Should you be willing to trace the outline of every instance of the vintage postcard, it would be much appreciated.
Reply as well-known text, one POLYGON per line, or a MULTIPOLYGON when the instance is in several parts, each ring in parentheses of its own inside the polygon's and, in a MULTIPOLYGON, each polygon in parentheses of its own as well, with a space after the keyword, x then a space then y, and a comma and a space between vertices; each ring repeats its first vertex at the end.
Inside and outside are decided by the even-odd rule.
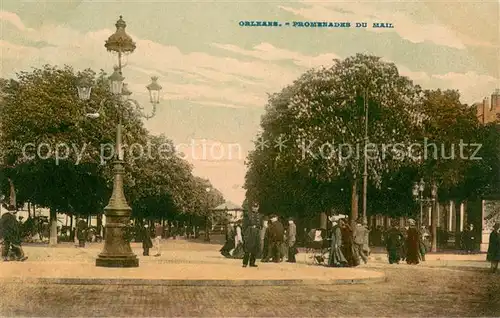
POLYGON ((0 317, 499 317, 500 313, 500 4, 498 0, 287 1, 49 0, 1 0, 0 13, 0 317))

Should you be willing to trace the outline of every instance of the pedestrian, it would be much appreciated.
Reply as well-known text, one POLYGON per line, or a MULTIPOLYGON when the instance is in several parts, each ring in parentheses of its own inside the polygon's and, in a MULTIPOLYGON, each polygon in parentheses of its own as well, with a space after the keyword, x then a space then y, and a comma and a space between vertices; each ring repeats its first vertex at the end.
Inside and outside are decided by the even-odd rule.
POLYGON ((262 220, 262 225, 260 229, 260 253, 259 257, 263 260, 267 259, 268 245, 268 238, 269 234, 268 229, 268 221, 269 223, 268 217, 264 216, 262 220))
POLYGON ((277 215, 272 215, 270 219, 271 219, 271 223, 269 227, 269 232, 268 255, 264 261, 269 261, 269 258, 272 258, 273 262, 278 263, 280 262, 280 247, 283 242, 284 238, 284 230, 283 226, 279 221, 277 215))
POLYGON ((474 252, 476 248, 476 243, 478 235, 477 236, 476 231, 473 224, 469 224, 465 231, 464 230, 463 236, 464 248, 466 253, 469 254, 474 252))
POLYGON ((85 247, 85 245, 87 238, 87 232, 88 226, 87 221, 82 218, 79 217, 77 223, 77 237, 79 245, 77 246, 81 247, 85 247))
POLYGON ((142 230, 142 242, 143 252, 143 256, 149 256, 149 251, 153 246, 152 239, 151 241, 152 233, 147 223, 145 223, 142 230))
POLYGON ((239 220, 235 223, 234 232, 234 244, 235 246, 231 253, 231 257, 234 258, 238 259, 242 259, 244 255, 243 239, 242 222, 243 221, 239 220))
POLYGON ((343 267, 347 265, 347 261, 341 250, 342 242, 342 235, 340 227, 338 223, 338 218, 334 216, 331 216, 330 219, 332 226, 330 249, 328 261, 328 267, 343 267))
POLYGON ((243 236, 243 246, 244 250, 243 263, 243 267, 247 267, 248 265, 251 267, 257 267, 256 263, 255 265, 257 255, 260 250, 260 231, 257 225, 258 221, 251 219, 249 224, 244 231, 243 236))
POLYGON ((353 236, 353 245, 354 251, 356 256, 362 259, 365 264, 366 264, 368 260, 366 248, 367 245, 366 238, 368 234, 368 230, 364 224, 363 223, 362 219, 358 219, 355 226, 353 236))
POLYGON ((157 257, 161 255, 161 252, 160 245, 163 232, 163 227, 160 222, 156 222, 155 231, 155 242, 156 254, 153 256, 157 257))
POLYGON ((405 247, 406 253, 406 260, 407 264, 415 265, 419 264, 420 252, 420 234, 416 227, 416 222, 412 219, 408 219, 409 227, 407 231, 406 244, 405 243, 406 249, 405 247))
POLYGON ((420 235, 419 247, 420 249, 420 259, 423 261, 425 261, 425 257, 426 253, 430 250, 430 246, 429 241, 430 235, 425 226, 421 226, 420 235))
POLYGON ((21 246, 21 240, 20 225, 16 217, 17 211, 14 206, 9 206, 9 210, 0 218, 0 231, 3 238, 2 253, 2 257, 4 261, 10 261, 9 255, 12 255, 16 261, 24 261, 28 258, 25 254, 21 246), (12 251, 12 254, 8 253, 12 251))
POLYGON ((365 254, 365 255, 369 256, 371 252, 370 249, 370 230, 368 226, 368 223, 366 219, 363 219, 363 223, 362 223, 366 230, 365 229, 365 234, 363 244, 363 250, 365 254))
POLYGON ((397 223, 398 222, 394 220, 391 225, 391 228, 387 231, 385 241, 389 264, 399 264, 401 257, 402 245, 406 244, 405 243, 403 234, 399 228, 397 223))
POLYGON ((287 262, 292 263, 296 263, 296 260, 295 255, 297 254, 296 243, 296 226, 294 222, 293 218, 289 218, 288 222, 289 224, 288 226, 287 237, 288 253, 287 262))
POLYGON ((342 242, 341 249, 343 254, 347 261, 348 267, 355 267, 359 265, 359 257, 355 253, 353 245, 354 245, 353 238, 353 231, 348 223, 347 219, 340 219, 339 222, 340 227, 342 236, 342 242))
MULTIPOLYGON (((283 261, 288 255, 288 243, 287 245, 288 230, 284 227, 283 235, 283 239, 280 245, 280 262, 284 262, 283 261)), ((281 224, 281 220, 279 220, 280 222, 281 224)), ((283 222, 282 224, 284 224, 283 222)))
POLYGON ((176 224, 176 222, 172 222, 171 230, 171 234, 173 239, 176 240, 176 238, 178 234, 178 228, 176 224))
POLYGON ((403 236, 403 240, 404 244, 401 245, 401 249, 400 254, 401 260, 404 261, 406 260, 407 251, 407 247, 406 243, 408 235, 409 226, 406 223, 405 225, 401 230, 401 232, 403 236))
POLYGON ((234 242, 235 235, 235 231, 233 225, 229 222, 227 220, 226 229, 226 239, 225 243, 221 249, 220 252, 224 257, 231 257, 230 252, 232 250, 235 248, 235 240, 234 242))
POLYGON ((493 228, 491 233, 489 237, 489 244, 487 254, 487 261, 491 261, 491 272, 494 273, 498 270, 498 267, 500 259, 500 223, 496 223, 493 228))

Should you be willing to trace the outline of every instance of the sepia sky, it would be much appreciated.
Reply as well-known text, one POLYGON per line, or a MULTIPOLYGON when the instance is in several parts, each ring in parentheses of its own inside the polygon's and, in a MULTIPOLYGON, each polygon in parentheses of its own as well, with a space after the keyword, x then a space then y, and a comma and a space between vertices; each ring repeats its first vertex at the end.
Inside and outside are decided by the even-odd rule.
POLYGON ((240 204, 244 198, 245 157, 259 128, 260 117, 263 113, 268 93, 277 92, 309 68, 330 64, 333 58, 344 58, 357 53, 375 54, 395 63, 401 72, 426 88, 460 89, 464 103, 479 101, 499 87, 500 59, 499 1, 335 1, 45 1, 1 0, 0 5, 0 77, 14 77, 16 72, 48 64, 68 64, 79 70, 87 68, 110 71, 117 59, 105 50, 104 42, 115 30, 114 23, 121 14, 127 24, 127 33, 132 36, 137 45, 136 51, 130 55, 123 73, 136 99, 148 107, 145 88, 151 75, 159 76, 163 99, 156 117, 146 122, 147 129, 156 134, 163 133, 175 142, 194 166, 194 174, 210 179, 230 201, 240 204), (367 29, 288 28, 240 27, 237 23, 241 21, 299 21, 366 22, 370 25, 367 29), (373 22, 390 22, 395 26, 391 29, 374 29, 370 27, 373 22))

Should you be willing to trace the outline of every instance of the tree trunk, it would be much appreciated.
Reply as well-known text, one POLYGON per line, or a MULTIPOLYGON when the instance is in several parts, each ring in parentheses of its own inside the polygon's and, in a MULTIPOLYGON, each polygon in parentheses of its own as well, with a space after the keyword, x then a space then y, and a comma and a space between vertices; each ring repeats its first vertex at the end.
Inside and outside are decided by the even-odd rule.
POLYGON ((9 211, 14 210, 16 210, 17 205, 16 204, 16 194, 15 187, 13 182, 9 177, 8 180, 10 187, 9 205, 8 209, 9 211))
POLYGON ((209 220, 208 216, 205 216, 205 241, 208 242, 210 241, 210 236, 209 231, 210 233, 209 221, 207 220, 209 220))
POLYGON ((103 237, 102 228, 102 213, 98 213, 97 216, 97 228, 98 236, 99 234, 102 238, 103 237))
POLYGON ((434 199, 432 203, 431 218, 431 235, 432 237, 431 252, 437 252, 437 232, 438 212, 437 210, 438 206, 438 202, 437 195, 432 199, 434 199))
POLYGON ((57 245, 57 212, 53 209, 51 207, 50 212, 50 231, 49 246, 53 246, 57 245))
POLYGON ((354 177, 351 182, 352 182, 351 201, 351 223, 354 224, 358 218, 358 191, 357 186, 358 181, 356 177, 354 177))
POLYGON ((323 229, 327 229, 327 217, 326 212, 321 212, 320 217, 320 228, 323 229))
POLYGON ((28 218, 31 218, 31 204, 32 203, 28 202, 28 218))
POLYGON ((461 203, 460 201, 455 201, 455 247, 456 249, 460 249, 460 241, 461 237, 460 228, 460 219, 461 213, 460 209, 461 203))

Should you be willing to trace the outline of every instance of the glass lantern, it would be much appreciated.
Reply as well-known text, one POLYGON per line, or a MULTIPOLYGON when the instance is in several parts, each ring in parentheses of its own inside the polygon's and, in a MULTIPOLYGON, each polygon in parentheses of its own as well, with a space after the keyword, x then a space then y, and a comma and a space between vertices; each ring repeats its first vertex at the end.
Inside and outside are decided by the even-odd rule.
POLYGON ((110 89, 112 93, 116 95, 120 95, 122 94, 123 82, 124 78, 121 74, 118 67, 115 67, 114 70, 113 74, 109 77, 110 85, 110 89))
POLYGON ((92 87, 89 85, 85 84, 81 84, 81 85, 77 87, 78 91, 78 95, 80 99, 80 100, 85 101, 90 99, 91 91, 92 87))
POLYGON ((425 190, 425 183, 423 179, 421 179, 419 183, 419 191, 422 192, 425 190))
POLYGON ((151 78, 152 82, 146 87, 148 89, 150 96, 150 102, 153 104, 159 104, 160 96, 160 90, 163 88, 157 83, 158 77, 154 76, 151 78))
POLYGON ((413 185, 412 193, 414 197, 418 197, 419 193, 419 188, 417 182, 414 182, 414 187, 413 185))
POLYGON ((435 184, 434 183, 431 190, 431 194, 434 199, 437 195, 437 185, 435 184))

